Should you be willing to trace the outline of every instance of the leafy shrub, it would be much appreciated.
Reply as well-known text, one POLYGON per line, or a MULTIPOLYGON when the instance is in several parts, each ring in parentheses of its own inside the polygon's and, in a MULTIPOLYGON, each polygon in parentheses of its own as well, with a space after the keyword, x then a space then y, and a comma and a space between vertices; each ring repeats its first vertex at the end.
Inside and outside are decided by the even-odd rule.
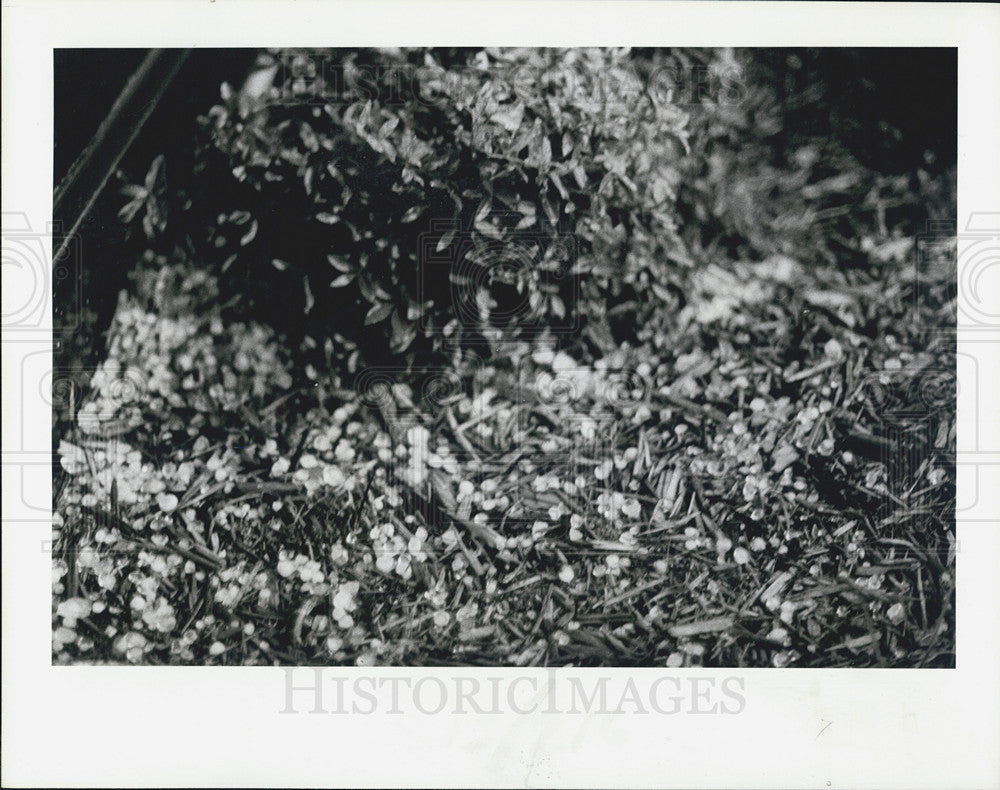
POLYGON ((286 316, 290 299, 329 329, 355 334, 374 353, 379 341, 394 354, 442 347, 444 337, 467 341, 489 327, 517 332, 578 330, 584 323, 598 321, 617 302, 665 297, 685 257, 678 235, 674 202, 687 143, 686 114, 663 93, 649 90, 627 50, 484 50, 272 52, 240 92, 225 88, 224 101, 205 118, 214 146, 205 159, 222 165, 237 180, 236 204, 220 214, 213 242, 224 254, 227 275, 256 290, 262 303, 280 303, 286 316), (371 325, 384 329, 378 335, 359 328, 371 325))
POLYGON ((952 114, 905 97, 933 85, 947 105, 948 77, 954 70, 953 52, 932 49, 910 58, 905 50, 787 49, 739 49, 697 53, 713 81, 726 74, 739 74, 739 101, 718 100, 726 93, 712 89, 692 108, 690 124, 691 155, 687 157, 677 203, 678 214, 693 232, 685 238, 691 248, 724 248, 726 257, 760 259, 779 254, 814 263, 832 263, 844 268, 868 265, 867 252, 849 241, 865 236, 859 221, 878 220, 880 230, 899 224, 908 235, 923 233, 929 221, 951 220, 955 198, 946 185, 954 182, 955 141, 952 114), (935 178, 953 169, 946 179, 935 178))

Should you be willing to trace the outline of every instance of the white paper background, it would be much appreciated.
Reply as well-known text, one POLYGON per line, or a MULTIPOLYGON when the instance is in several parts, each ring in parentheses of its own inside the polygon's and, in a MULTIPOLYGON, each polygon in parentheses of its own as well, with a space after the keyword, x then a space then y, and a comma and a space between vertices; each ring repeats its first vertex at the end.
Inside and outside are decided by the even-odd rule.
MULTIPOLYGON (((1000 787, 998 657, 1000 435, 996 409, 1000 363, 1000 228, 994 221, 993 264, 981 273, 978 323, 960 332, 958 631, 957 670, 744 670, 746 707, 740 715, 530 715, 283 715, 285 675, 280 669, 50 667, 50 556, 42 550, 50 535, 45 513, 24 504, 50 502, 48 458, 30 450, 49 446, 49 416, 45 402, 29 394, 52 359, 45 331, 3 338, 3 785, 275 785, 751 787, 1000 787)), ((1000 118, 1000 16, 995 7, 952 4, 543 2, 364 2, 217 2, 7 2, 3 9, 3 212, 23 212, 37 230, 44 227, 51 213, 52 51, 56 47, 465 45, 700 45, 957 46, 959 50, 959 230, 974 212, 1000 212, 1000 118)), ((734 671, 668 670, 671 675, 728 676, 734 671)), ((665 671, 635 672, 637 686, 645 688, 665 671)), ((524 673, 491 669, 492 676, 524 673)))

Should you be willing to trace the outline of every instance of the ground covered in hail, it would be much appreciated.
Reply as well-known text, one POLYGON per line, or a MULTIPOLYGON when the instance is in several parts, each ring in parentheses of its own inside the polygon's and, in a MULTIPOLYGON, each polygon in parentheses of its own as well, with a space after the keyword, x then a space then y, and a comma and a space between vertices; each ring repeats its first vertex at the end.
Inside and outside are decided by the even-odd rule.
POLYGON ((876 282, 850 292, 785 258, 702 275, 699 299, 673 333, 657 329, 646 344, 591 361, 526 343, 509 349, 505 363, 435 371, 419 410, 412 390, 383 370, 367 379, 359 394, 326 388, 313 368, 296 369, 267 326, 222 322, 211 280, 196 269, 164 266, 156 277, 159 298, 140 293, 124 299, 116 315, 109 355, 92 382, 95 396, 78 411, 78 429, 58 447, 67 478, 61 494, 56 545, 67 547, 54 564, 55 657, 210 663, 337 662, 476 664, 758 665, 935 662, 935 649, 950 626, 955 545, 951 525, 939 522, 953 493, 945 452, 954 425, 946 407, 950 393, 948 345, 914 350, 905 334, 863 337, 850 327, 871 311, 903 327, 913 282, 909 268, 889 259, 892 285, 876 282), (783 366, 780 343, 796 314, 812 305, 831 334, 802 365, 783 366), (705 330, 723 300, 745 300, 731 328, 705 330), (912 470, 900 449, 907 440, 930 443, 912 470), (793 303, 775 300, 780 291, 797 294, 793 303))

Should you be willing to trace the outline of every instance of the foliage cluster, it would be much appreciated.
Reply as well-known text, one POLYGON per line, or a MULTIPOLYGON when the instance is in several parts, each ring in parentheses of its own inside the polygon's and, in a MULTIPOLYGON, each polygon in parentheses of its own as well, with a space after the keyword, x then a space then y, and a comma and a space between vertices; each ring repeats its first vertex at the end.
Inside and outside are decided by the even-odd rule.
POLYGON ((274 52, 240 90, 224 89, 224 101, 207 115, 215 152, 243 187, 240 205, 230 206, 215 231, 214 246, 227 252, 225 265, 270 298, 276 293, 301 301, 302 313, 316 313, 339 329, 378 324, 394 354, 441 344, 444 338, 469 339, 488 329, 571 331, 600 316, 625 294, 667 294, 685 260, 674 204, 687 145, 686 114, 667 91, 651 89, 626 50, 517 50, 460 51, 274 52))

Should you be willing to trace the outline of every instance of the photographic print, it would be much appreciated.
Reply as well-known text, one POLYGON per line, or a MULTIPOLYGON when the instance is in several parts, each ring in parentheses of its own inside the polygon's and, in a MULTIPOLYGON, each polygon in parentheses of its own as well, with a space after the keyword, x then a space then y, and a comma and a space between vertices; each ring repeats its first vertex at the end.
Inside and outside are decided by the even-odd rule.
POLYGON ((3 727, 2 786, 564 787, 992 788, 1000 775, 998 463, 1000 163, 1000 16, 988 4, 556 2, 120 3, 10 2, 3 7, 3 727))
POLYGON ((54 56, 54 170, 52 442, 52 663, 62 665, 768 668, 955 668, 958 49, 821 47, 468 48, 55 49, 54 56))

